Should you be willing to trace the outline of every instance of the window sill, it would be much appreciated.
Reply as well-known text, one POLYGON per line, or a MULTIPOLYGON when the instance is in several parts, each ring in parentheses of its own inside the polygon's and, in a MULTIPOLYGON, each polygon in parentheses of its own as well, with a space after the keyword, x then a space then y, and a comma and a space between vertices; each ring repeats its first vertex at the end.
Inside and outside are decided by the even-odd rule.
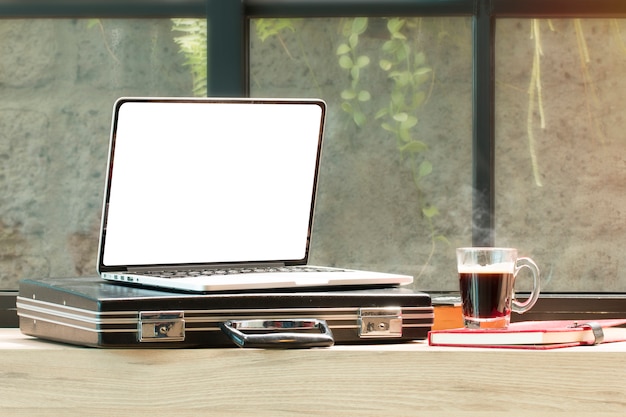
POLYGON ((595 415, 601 410, 604 416, 622 416, 626 406, 626 386, 623 382, 623 371, 626 367, 626 342, 543 351, 441 348, 429 347, 424 341, 395 345, 337 346, 325 349, 293 350, 227 349, 103 349, 83 348, 37 340, 23 335, 16 329, 0 329, 0 366, 3 372, 2 407, 4 412, 26 415, 81 415, 103 413, 107 415, 163 415, 196 416, 199 411, 222 416, 356 415, 365 416, 393 415, 468 416, 494 416, 506 411, 509 416, 595 415))

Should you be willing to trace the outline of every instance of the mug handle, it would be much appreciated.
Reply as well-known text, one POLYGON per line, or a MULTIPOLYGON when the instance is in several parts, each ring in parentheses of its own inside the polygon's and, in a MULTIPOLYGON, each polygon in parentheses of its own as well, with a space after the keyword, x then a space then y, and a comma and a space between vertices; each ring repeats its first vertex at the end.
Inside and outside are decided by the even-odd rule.
POLYGON ((530 295, 526 301, 520 303, 514 296, 512 300, 512 311, 521 314, 533 307, 537 300, 540 292, 540 272, 538 267, 532 259, 525 257, 517 258, 514 276, 515 280, 520 270, 527 267, 531 272, 533 276, 533 289, 530 295))

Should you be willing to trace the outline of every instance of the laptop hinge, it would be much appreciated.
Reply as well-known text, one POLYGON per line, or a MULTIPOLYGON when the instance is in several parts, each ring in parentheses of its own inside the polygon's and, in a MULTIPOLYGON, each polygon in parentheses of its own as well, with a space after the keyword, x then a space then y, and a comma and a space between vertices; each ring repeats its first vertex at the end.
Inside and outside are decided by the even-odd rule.
POLYGON ((127 267, 127 272, 132 273, 134 272, 139 273, 151 271, 174 271, 189 270, 212 269, 231 269, 235 268, 280 267, 285 266, 285 262, 269 262, 267 263, 246 263, 224 264, 205 264, 183 265, 167 265, 139 266, 127 267))

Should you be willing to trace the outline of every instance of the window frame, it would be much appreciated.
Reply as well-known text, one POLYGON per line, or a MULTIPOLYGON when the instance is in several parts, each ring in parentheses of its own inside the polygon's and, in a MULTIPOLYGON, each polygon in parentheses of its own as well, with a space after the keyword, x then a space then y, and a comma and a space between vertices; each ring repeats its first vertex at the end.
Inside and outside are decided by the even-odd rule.
MULTIPOLYGON (((392 16, 466 16, 472 18, 472 152, 472 184, 476 192, 473 199, 473 215, 472 244, 476 246, 491 246, 495 244, 495 174, 494 170, 495 138, 494 130, 495 122, 495 28, 497 19, 516 18, 626 18, 626 2, 607 0, 292 0, 62 0, 52 3, 47 0, 0 0, 0 19, 23 18, 156 18, 177 17, 206 18, 208 23, 207 96, 249 96, 249 22, 253 18, 392 16)), ((17 327, 15 308, 16 291, 0 291, 0 327, 17 327)), ((589 293, 587 299, 597 300, 594 311, 601 311, 604 298, 589 293)), ((626 303, 626 294, 612 294, 614 298, 626 303)), ((586 294, 576 292, 571 298, 579 300, 586 294)))

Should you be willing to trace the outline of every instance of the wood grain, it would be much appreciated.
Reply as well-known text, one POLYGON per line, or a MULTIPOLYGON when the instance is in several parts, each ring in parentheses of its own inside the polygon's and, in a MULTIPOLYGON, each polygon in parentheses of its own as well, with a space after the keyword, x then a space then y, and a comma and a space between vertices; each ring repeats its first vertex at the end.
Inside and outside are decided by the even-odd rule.
POLYGON ((563 416, 567 415, 626 416, 626 343, 545 351, 433 348, 421 343, 374 346, 338 346, 328 349, 292 350, 218 349, 158 350, 103 349, 81 348, 39 341, 20 335, 18 329, 1 329, 0 334, 0 405, 3 416, 61 415, 120 416, 126 415, 179 416, 215 415, 220 416, 380 416, 403 415, 454 416, 563 416))

